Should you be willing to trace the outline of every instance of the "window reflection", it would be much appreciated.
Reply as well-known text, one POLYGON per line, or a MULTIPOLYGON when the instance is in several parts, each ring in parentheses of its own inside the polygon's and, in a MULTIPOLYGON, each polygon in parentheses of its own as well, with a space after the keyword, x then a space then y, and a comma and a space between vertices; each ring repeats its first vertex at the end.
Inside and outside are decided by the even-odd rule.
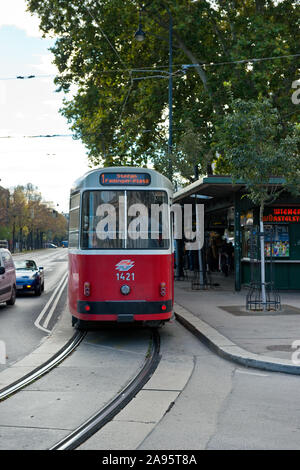
POLYGON ((170 243, 169 238, 169 215, 167 194, 162 191, 113 191, 85 191, 83 194, 82 206, 81 229, 81 245, 82 249, 167 249, 170 243))

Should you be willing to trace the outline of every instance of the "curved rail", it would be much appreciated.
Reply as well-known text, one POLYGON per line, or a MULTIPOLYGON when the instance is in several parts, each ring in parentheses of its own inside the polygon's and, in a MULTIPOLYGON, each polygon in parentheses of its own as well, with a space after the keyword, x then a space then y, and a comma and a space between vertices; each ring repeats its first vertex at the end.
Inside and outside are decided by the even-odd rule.
POLYGON ((63 348, 62 348, 47 361, 40 366, 36 368, 31 372, 22 377, 18 380, 0 390, 0 401, 4 400, 29 384, 38 379, 45 374, 55 367, 67 357, 80 343, 84 337, 86 333, 84 332, 76 331, 72 338, 67 342, 63 348))
POLYGON ((160 339, 158 331, 154 330, 152 333, 152 343, 151 351, 147 354, 145 362, 142 368, 129 384, 129 385, 122 390, 111 402, 71 433, 49 449, 50 450, 72 450, 76 448, 99 430, 124 408, 143 387, 153 374, 160 360, 160 339))

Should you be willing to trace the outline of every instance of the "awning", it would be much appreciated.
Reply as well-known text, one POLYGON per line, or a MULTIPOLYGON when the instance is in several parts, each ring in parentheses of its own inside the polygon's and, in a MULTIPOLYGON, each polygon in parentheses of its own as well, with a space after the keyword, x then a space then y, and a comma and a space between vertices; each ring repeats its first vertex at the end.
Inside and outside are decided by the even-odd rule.
MULTIPOLYGON (((195 195, 209 196, 211 198, 218 198, 227 197, 238 191, 246 185, 239 183, 232 184, 232 180, 230 176, 224 176, 215 175, 211 176, 205 177, 194 182, 174 194, 173 203, 184 202, 188 202, 189 199, 195 195)), ((201 201, 205 203, 205 200, 201 201)))

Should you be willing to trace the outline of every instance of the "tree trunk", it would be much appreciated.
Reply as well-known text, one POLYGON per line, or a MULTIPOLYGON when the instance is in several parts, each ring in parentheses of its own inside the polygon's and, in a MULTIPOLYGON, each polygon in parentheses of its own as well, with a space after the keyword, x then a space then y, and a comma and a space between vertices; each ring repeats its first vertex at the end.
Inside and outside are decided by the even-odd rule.
POLYGON ((263 202, 260 206, 260 218, 259 216, 260 222, 260 241, 261 263, 261 287, 262 297, 263 311, 266 311, 266 298, 265 277, 265 260, 264 239, 264 231, 263 218, 264 206, 263 202))
POLYGON ((19 249, 21 253, 23 250, 23 232, 22 228, 20 228, 19 233, 19 239, 20 245, 19 249))
POLYGON ((12 251, 14 254, 15 250, 15 242, 16 244, 15 237, 15 222, 13 222, 12 238, 12 251))
POLYGON ((213 175, 213 169, 211 163, 208 163, 207 166, 207 174, 208 176, 213 175))
POLYGON ((256 13, 259 14, 263 13, 265 5, 265 0, 255 0, 256 13))

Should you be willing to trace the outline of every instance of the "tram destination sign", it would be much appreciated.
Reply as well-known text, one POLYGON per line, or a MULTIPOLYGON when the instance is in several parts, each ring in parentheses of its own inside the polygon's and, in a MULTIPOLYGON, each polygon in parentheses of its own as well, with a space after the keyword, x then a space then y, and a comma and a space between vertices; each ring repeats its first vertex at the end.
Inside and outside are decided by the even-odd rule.
POLYGON ((104 172, 100 174, 100 181, 101 185, 108 186, 128 186, 132 185, 137 186, 148 186, 151 182, 151 178, 150 174, 146 173, 128 173, 112 172, 108 173, 104 172))

